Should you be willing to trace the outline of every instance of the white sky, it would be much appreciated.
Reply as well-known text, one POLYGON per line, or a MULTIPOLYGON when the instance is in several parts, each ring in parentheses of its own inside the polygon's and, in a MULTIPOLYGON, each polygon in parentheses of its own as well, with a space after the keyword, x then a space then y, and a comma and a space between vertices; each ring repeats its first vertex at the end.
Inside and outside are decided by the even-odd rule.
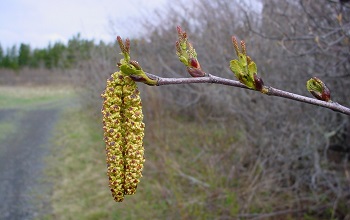
POLYGON ((112 34, 112 29, 109 23, 110 20, 114 22, 113 28, 117 34, 123 37, 131 37, 140 33, 138 25, 138 21, 142 20, 143 16, 150 16, 155 9, 162 8, 168 0, 68 0, 0 0, 0 43, 3 48, 8 48, 15 44, 28 43, 33 48, 42 48, 47 46, 51 42, 60 41, 64 43, 73 36, 80 32, 83 39, 93 39, 97 42, 101 39, 107 42, 112 42, 117 37, 112 34))

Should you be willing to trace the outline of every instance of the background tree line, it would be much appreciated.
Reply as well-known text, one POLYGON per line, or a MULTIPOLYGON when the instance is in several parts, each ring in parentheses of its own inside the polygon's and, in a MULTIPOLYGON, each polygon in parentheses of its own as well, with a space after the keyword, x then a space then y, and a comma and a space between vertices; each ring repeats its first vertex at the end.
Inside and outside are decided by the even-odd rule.
POLYGON ((51 43, 45 48, 31 48, 30 44, 21 43, 19 46, 15 45, 9 48, 3 48, 0 43, 0 68, 7 68, 16 70, 24 67, 37 68, 45 68, 49 69, 56 68, 70 68, 75 65, 76 65, 78 61, 86 60, 91 58, 91 51, 96 47, 106 45, 102 42, 98 45, 95 44, 93 40, 82 39, 79 33, 70 39, 69 39, 67 44, 60 42, 51 43))

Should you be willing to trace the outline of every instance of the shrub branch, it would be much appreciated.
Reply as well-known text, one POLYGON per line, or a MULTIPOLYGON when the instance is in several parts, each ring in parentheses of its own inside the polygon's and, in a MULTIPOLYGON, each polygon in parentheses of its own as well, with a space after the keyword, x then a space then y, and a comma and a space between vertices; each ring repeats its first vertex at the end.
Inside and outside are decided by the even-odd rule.
MULTIPOLYGON (((247 55, 247 48, 245 43, 242 39, 239 43, 235 36, 232 36, 232 42, 237 58, 230 61, 230 69, 238 80, 233 80, 209 74, 203 71, 197 58, 197 54, 193 46, 188 40, 187 34, 178 25, 177 29, 178 35, 178 39, 175 44, 176 49, 176 53, 179 59, 185 66, 192 78, 164 78, 148 73, 144 72, 139 64, 128 56, 123 61, 128 69, 124 71, 135 81, 143 82, 149 85, 155 85, 160 86, 164 85, 179 84, 206 83, 220 84, 230 86, 257 91, 270 96, 276 96, 322 107, 330 109, 350 116, 350 108, 341 105, 331 100, 331 94, 329 89, 323 81, 316 77, 313 77, 306 82, 306 89, 316 98, 312 98, 300 95, 274 88, 270 86, 265 86, 262 78, 258 74, 257 66, 250 56, 247 55)), ((123 54, 129 55, 129 43, 127 47, 120 43, 122 39, 118 36, 117 38, 123 54)))
MULTIPOLYGON (((161 77, 148 73, 146 73, 149 77, 157 81, 156 85, 158 86, 178 84, 206 83, 219 84, 247 89, 257 91, 253 89, 249 88, 240 82, 236 80, 229 79, 216 76, 211 74, 206 74, 208 75, 203 77, 189 78, 165 78, 161 77)), ((263 94, 280 97, 297 101, 314 105, 330 109, 334 111, 342 113, 350 116, 350 108, 343 106, 336 102, 331 101, 329 102, 324 101, 300 95, 282 90, 270 86, 266 86, 266 90, 263 94)))

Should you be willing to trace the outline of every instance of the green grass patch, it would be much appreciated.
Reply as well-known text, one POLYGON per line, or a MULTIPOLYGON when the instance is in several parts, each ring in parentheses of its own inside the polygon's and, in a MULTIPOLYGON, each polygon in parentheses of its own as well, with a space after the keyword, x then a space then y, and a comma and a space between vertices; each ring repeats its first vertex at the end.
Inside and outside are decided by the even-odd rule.
MULTIPOLYGON (((269 187, 263 188, 259 183, 264 173, 258 162, 255 166, 246 164, 243 157, 249 157, 249 148, 245 145, 246 141, 242 132, 236 131, 232 122, 218 123, 208 121, 203 123, 171 117, 163 114, 161 119, 150 120, 146 123, 145 148, 145 154, 146 160, 142 178, 135 195, 125 197, 123 203, 116 203, 113 199, 109 190, 106 172, 105 154, 101 124, 101 118, 95 118, 83 111, 81 107, 66 110, 56 129, 56 135, 53 141, 55 146, 51 155, 47 158, 48 164, 47 175, 53 185, 53 189, 50 200, 52 209, 52 213, 42 218, 49 219, 117 219, 127 220, 140 219, 216 219, 220 217, 227 219, 239 219, 241 214, 254 217, 260 214, 273 213, 276 207, 281 207, 287 209, 293 195, 272 193, 269 187)), ((293 219, 293 213, 288 213, 282 217, 277 215, 277 219, 293 219)))
POLYGON ((24 86, 0 86, 0 109, 19 108, 30 107, 39 104, 41 104, 62 99, 73 94, 73 90, 71 88, 57 87, 33 86, 34 87, 24 86))
POLYGON ((9 121, 3 121, 5 122, 0 122, 0 142, 2 142, 6 137, 14 132, 15 128, 14 124, 9 121))
POLYGON ((56 130, 56 135, 53 141, 55 146, 51 155, 47 158, 48 168, 46 172, 47 176, 53 184, 53 191, 51 201, 52 215, 46 217, 49 219, 108 219, 110 216, 115 204, 109 195, 108 184, 108 180, 106 177, 104 151, 104 146, 102 140, 102 134, 100 130, 93 126, 92 122, 88 116, 81 113, 81 108, 72 108, 65 111, 60 122, 58 124, 56 130))
POLYGON ((47 175, 54 185, 51 201, 52 213, 47 219, 172 219, 211 219, 224 213, 229 216, 237 215, 239 209, 237 189, 229 171, 232 167, 229 163, 223 164, 223 160, 230 161, 236 157, 233 156, 235 143, 238 141, 227 127, 211 124, 200 124, 184 120, 180 122, 164 116, 164 120, 146 124, 146 135, 145 139, 146 159, 143 175, 136 194, 131 196, 126 196, 122 203, 116 203, 113 199, 109 190, 106 172, 105 153, 101 123, 101 119, 95 119, 83 113, 80 108, 66 110, 57 128, 56 136, 54 140, 55 150, 47 159, 48 163, 47 175))
POLYGON ((52 103, 56 105, 63 102, 58 102, 61 100, 65 100, 69 101, 74 95, 74 91, 68 87, 64 88, 56 87, 50 87, 38 86, 34 87, 22 86, 0 86, 0 114, 3 114, 0 121, 0 142, 4 141, 9 135, 13 134, 16 130, 17 126, 20 126, 20 121, 24 111, 35 108, 42 107, 46 104, 52 103))
MULTIPOLYGON (((7 137, 15 132, 15 124, 13 122, 6 120, 4 121, 0 121, 0 143, 2 143, 7 137)), ((4 149, 2 145, 0 145, 0 154, 2 153, 3 149, 4 149)))

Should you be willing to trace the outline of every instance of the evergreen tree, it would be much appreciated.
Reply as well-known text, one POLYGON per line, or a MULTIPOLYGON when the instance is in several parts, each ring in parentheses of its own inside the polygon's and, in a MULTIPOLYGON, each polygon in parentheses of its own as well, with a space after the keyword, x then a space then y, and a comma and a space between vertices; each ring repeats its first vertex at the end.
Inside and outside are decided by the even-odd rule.
POLYGON ((59 42, 56 42, 53 46, 48 52, 51 60, 51 65, 54 67, 59 67, 61 65, 62 61, 64 58, 63 56, 66 49, 66 47, 63 43, 59 42))
POLYGON ((46 49, 35 49, 33 52, 32 58, 31 60, 30 67, 36 68, 43 67, 45 64, 45 58, 47 53, 46 49))
POLYGON ((0 67, 2 67, 2 62, 4 55, 3 49, 0 43, 0 67))
POLYGON ((11 49, 8 48, 6 52, 6 54, 3 58, 2 62, 2 66, 5 68, 16 69, 18 69, 18 62, 17 49, 15 45, 11 47, 11 49))
POLYGON ((18 51, 16 45, 15 45, 10 48, 6 48, 6 52, 4 52, 5 48, 3 49, 0 43, 0 67, 15 69, 21 68, 25 66, 33 68, 48 68, 48 69, 60 67, 65 68, 70 68, 74 67, 77 63, 81 61, 85 61, 91 59, 91 54, 96 50, 105 50, 110 46, 101 41, 100 40, 99 44, 95 45, 93 40, 86 40, 82 39, 80 33, 78 33, 69 40, 67 45, 60 42, 56 42, 53 44, 50 43, 46 48, 38 49, 36 48, 32 50, 29 44, 21 43, 18 51))
POLYGON ((18 61, 19 68, 20 67, 28 66, 30 62, 31 55, 30 52, 31 52, 30 49, 30 45, 21 43, 19 50, 18 61))

